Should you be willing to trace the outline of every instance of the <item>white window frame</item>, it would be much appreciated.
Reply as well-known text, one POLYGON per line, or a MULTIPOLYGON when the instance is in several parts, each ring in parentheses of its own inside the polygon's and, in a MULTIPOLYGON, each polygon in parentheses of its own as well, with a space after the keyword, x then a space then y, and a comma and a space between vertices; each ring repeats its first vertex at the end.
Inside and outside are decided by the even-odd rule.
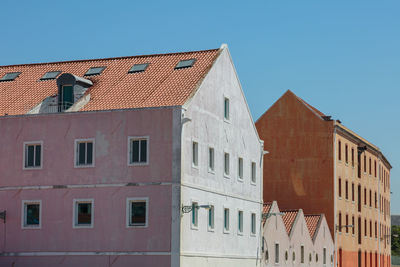
POLYGON ((228 234, 230 233, 231 226, 230 225, 230 211, 229 207, 223 206, 223 233, 228 234), (225 210, 229 210, 228 211, 227 223, 228 229, 225 228, 225 221, 226 217, 225 216, 225 210))
POLYGON ((209 202, 208 205, 211 207, 212 207, 212 226, 209 225, 210 216, 210 212, 211 208, 210 209, 207 210, 207 227, 208 231, 213 232, 215 231, 215 205, 213 203, 209 202))
POLYGON ((211 146, 209 146, 208 149, 208 171, 213 174, 215 173, 215 148, 211 146), (212 150, 212 161, 211 160, 210 153, 212 150), (212 167, 214 168, 210 168, 210 163, 212 162, 212 167))
POLYGON ((149 198, 147 197, 128 197, 126 200, 126 228, 147 228, 149 224, 149 198), (129 205, 133 202, 146 202, 146 218, 145 225, 131 225, 130 221, 131 217, 131 205, 129 205))
POLYGON ((252 185, 256 185, 257 181, 257 165, 255 161, 251 161, 250 168, 250 182, 252 185))
POLYGON ((197 140, 192 140, 192 167, 197 168, 199 168, 199 144, 197 140))
POLYGON ((252 211, 250 214, 250 236, 251 236, 255 237, 257 233, 257 216, 256 212, 252 211), (254 223, 254 227, 255 232, 253 234, 252 229, 254 223), (252 217, 253 219, 253 213, 254 215, 254 221, 253 223, 252 217))
POLYGON ((238 170, 237 168, 238 174, 238 179, 241 183, 242 182, 244 178, 243 179, 244 171, 243 159, 242 157, 238 157, 238 170))
POLYGON ((42 215, 42 201, 40 200, 22 200, 21 217, 21 228, 24 229, 41 229, 42 215), (27 225, 26 223, 27 217, 27 213, 26 206, 29 204, 39 204, 39 224, 37 225, 27 225))
POLYGON ((238 222, 237 229, 237 234, 239 235, 243 235, 244 223, 244 214, 243 209, 239 209, 236 211, 238 211, 237 213, 238 217, 237 224, 238 222), (239 215, 241 212, 241 222, 240 220, 239 215), (240 222, 241 224, 241 230, 240 227, 240 222))
MULTIPOLYGON (((145 166, 149 165, 150 146, 150 140, 149 136, 128 136, 128 142, 127 147, 128 145, 127 154, 127 158, 128 166, 145 166), (131 141, 140 140, 142 140, 145 139, 147 140, 146 150, 147 148, 146 162, 141 162, 135 163, 131 162, 131 152, 132 154, 131 147, 131 141)), ((140 155, 140 152, 139 153, 140 155)))
POLYGON ((223 102, 223 117, 225 122, 230 122, 231 117, 230 114, 230 98, 224 95, 223 102), (227 107, 227 114, 226 111, 226 106, 225 108, 226 103, 228 104, 227 107))
POLYGON ((43 168, 43 156, 44 152, 43 141, 28 141, 23 143, 23 163, 22 161, 23 170, 39 170, 43 168), (26 146, 28 146, 29 145, 40 145, 41 147, 41 162, 40 166, 27 167, 25 164, 26 156, 27 158, 26 151, 26 146))
POLYGON ((75 144, 74 163, 74 168, 88 168, 95 167, 95 139, 93 138, 89 138, 85 139, 75 139, 74 144, 75 144), (93 143, 92 148, 92 164, 84 164, 82 165, 78 164, 79 156, 79 144, 82 143, 88 143, 91 142, 93 143))
POLYGON ((73 219, 72 221, 73 229, 86 228, 94 228, 94 199, 73 199, 73 219), (78 222, 78 210, 77 208, 79 203, 90 203, 91 205, 91 224, 89 225, 79 225, 78 222))
MULTIPOLYGON (((190 221, 191 229, 194 230, 198 230, 199 224, 199 208, 192 208, 192 210, 190 214, 190 221), (193 216, 195 216, 195 223, 193 223, 193 216)), ((193 207, 194 204, 196 204, 195 206, 199 207, 199 201, 195 199, 191 199, 191 206, 193 207)))
POLYGON ((225 151, 224 150, 223 161, 223 169, 224 177, 229 178, 230 178, 230 153, 229 153, 225 151), (228 164, 226 165, 227 161, 226 163, 226 154, 228 157, 228 164), (225 171, 228 170, 228 172, 225 171))

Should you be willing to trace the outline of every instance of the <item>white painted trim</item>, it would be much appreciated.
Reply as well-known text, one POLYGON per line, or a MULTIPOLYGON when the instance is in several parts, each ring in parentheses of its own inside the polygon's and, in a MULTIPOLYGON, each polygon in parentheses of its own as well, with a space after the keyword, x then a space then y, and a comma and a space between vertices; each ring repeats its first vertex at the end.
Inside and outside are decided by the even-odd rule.
POLYGON ((236 255, 232 255, 226 254, 220 255, 197 252, 181 252, 181 256, 184 257, 193 257, 212 258, 216 258, 235 259, 257 259, 257 256, 252 256, 236 255))
POLYGON ((28 142, 23 142, 23 160, 22 164, 23 170, 41 170, 43 167, 43 158, 44 150, 43 141, 26 141, 28 142), (40 143, 41 147, 41 163, 39 167, 27 167, 25 166, 26 152, 26 146, 29 145, 35 145, 35 144, 39 145, 40 143))
POLYGON ((86 251, 66 252, 58 252, 43 251, 39 252, 8 252, 0 253, 0 256, 10 256, 8 257, 14 256, 12 257, 19 256, 52 256, 114 256, 112 255, 123 256, 123 255, 132 256, 150 255, 157 256, 162 256, 167 255, 165 256, 171 255, 171 252, 158 252, 156 251, 152 252, 132 251, 110 252, 106 251, 102 252, 95 251, 97 252, 86 251))
POLYGON ((149 136, 128 136, 127 153, 127 162, 128 166, 145 166, 149 165, 150 146, 150 140, 149 136), (147 140, 147 149, 146 162, 144 163, 131 163, 130 161, 131 149, 131 145, 130 147, 131 140, 142 140, 145 139, 147 140))
POLYGON ((24 229, 41 229, 42 217, 42 201, 40 200, 22 200, 21 215, 21 228, 24 229), (36 225, 27 225, 26 222, 26 210, 25 208, 27 204, 39 204, 39 225, 35 226, 36 225))
POLYGON ((134 197, 130 198, 127 198, 126 201, 126 228, 130 229, 133 228, 147 228, 149 224, 149 217, 148 219, 149 211, 149 197, 134 197), (146 202, 146 220, 145 225, 131 225, 130 222, 130 213, 131 215, 130 207, 130 203, 135 202, 141 202, 144 201, 146 202))
POLYGON ((95 138, 89 138, 85 139, 75 139, 74 142, 74 168, 90 168, 95 167, 95 160, 96 156, 95 151, 96 153, 95 144, 95 138), (93 143, 92 148, 92 164, 88 165, 89 164, 81 165, 80 165, 77 163, 78 159, 78 152, 79 154, 78 148, 78 144, 83 142, 87 143, 91 142, 93 143))
POLYGON ((72 224, 72 228, 75 229, 81 229, 81 228, 85 229, 89 229, 94 228, 94 199, 73 199, 73 209, 72 224), (80 203, 90 203, 91 205, 91 224, 89 225, 79 225, 77 219, 78 221, 77 211, 78 213, 77 205, 80 203))

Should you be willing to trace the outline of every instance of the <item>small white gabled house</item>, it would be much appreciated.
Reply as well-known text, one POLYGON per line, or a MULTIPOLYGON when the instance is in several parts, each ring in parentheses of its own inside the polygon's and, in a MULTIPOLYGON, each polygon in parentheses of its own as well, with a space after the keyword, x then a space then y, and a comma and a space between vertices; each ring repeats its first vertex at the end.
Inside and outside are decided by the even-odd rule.
POLYGON ((191 98, 183 106, 182 117, 181 184, 180 203, 184 207, 181 216, 180 240, 176 240, 180 245, 180 266, 188 266, 192 267, 203 266, 254 266, 260 257, 261 249, 262 173, 263 142, 259 138, 227 46, 223 45, 217 58, 191 98))

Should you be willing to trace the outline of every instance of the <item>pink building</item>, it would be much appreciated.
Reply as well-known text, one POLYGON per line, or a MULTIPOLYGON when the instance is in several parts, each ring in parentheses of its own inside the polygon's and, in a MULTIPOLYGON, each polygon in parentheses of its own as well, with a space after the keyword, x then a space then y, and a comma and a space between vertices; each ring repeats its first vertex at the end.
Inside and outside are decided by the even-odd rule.
MULTIPOLYGON (((0 66, 0 170, 0 211, 5 220, 0 220, 0 266, 189 266, 194 259, 201 263, 214 260, 207 243, 242 238, 243 244, 235 248, 238 252, 225 247, 224 254, 248 253, 229 260, 229 264, 251 262, 258 257, 257 250, 260 242, 256 219, 260 217, 262 178, 261 164, 250 162, 261 158, 262 146, 250 115, 240 120, 244 130, 236 128, 236 109, 247 107, 239 86, 220 86, 235 78, 227 46, 220 49, 182 53, 9 66, 0 66), (191 186, 197 201, 190 203, 185 198, 191 194, 183 184, 187 179, 183 169, 196 162, 195 171, 199 173, 206 164, 196 153, 204 146, 201 136, 187 142, 190 132, 197 134, 205 131, 203 127, 196 129, 191 126, 203 121, 197 110, 207 110, 207 104, 200 107, 199 103, 213 103, 202 95, 206 91, 209 98, 221 99, 217 114, 210 110, 201 113, 213 118, 214 122, 208 125, 208 131, 228 127, 232 131, 242 133, 253 156, 242 155, 246 173, 251 163, 251 183, 244 178, 233 187, 244 208, 245 223, 252 226, 244 229, 242 237, 223 232, 222 211, 217 197, 224 196, 207 188, 216 187, 204 185, 201 190, 191 186), (202 207, 206 208, 213 227, 208 235, 202 233, 202 207), (246 199, 251 197, 252 213, 247 214, 246 199), (191 205, 193 212, 187 214, 182 212, 183 205, 191 205), (229 100, 236 105, 229 110, 229 100), (207 192, 208 198, 197 192, 207 192), (213 96, 206 90, 214 90, 213 96), (203 253, 194 255, 198 250, 203 253)), ((213 181, 223 185, 227 179, 219 176, 223 150, 219 145, 224 143, 215 140, 215 162, 213 181)), ((236 150, 228 148, 232 159, 236 150)), ((224 204, 233 205, 227 196, 224 204)), ((205 183, 210 183, 208 177, 201 177, 205 183)), ((228 263, 217 257, 222 266, 228 263)), ((201 180, 192 174, 190 178, 201 180)))

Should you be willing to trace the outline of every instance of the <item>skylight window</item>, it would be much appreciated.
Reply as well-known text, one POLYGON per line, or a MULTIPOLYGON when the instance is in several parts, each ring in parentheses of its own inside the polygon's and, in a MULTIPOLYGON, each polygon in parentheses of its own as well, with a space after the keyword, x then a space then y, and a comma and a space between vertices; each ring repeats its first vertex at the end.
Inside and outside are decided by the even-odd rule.
POLYGON ((182 60, 176 65, 175 69, 179 69, 192 67, 196 61, 196 59, 190 59, 186 60, 182 60))
POLYGON ((129 73, 133 73, 142 72, 146 70, 149 64, 150 63, 145 63, 143 64, 137 64, 133 65, 133 67, 127 72, 129 73))
POLYGON ((106 67, 91 67, 84 75, 84 76, 88 76, 99 75, 103 72, 106 67))
POLYGON ((14 72, 10 73, 6 73, 0 80, 1 81, 12 81, 16 79, 21 73, 22 72, 14 72))
POLYGON ((42 80, 50 80, 58 78, 56 77, 62 72, 60 71, 49 71, 51 72, 47 72, 39 79, 42 80))

